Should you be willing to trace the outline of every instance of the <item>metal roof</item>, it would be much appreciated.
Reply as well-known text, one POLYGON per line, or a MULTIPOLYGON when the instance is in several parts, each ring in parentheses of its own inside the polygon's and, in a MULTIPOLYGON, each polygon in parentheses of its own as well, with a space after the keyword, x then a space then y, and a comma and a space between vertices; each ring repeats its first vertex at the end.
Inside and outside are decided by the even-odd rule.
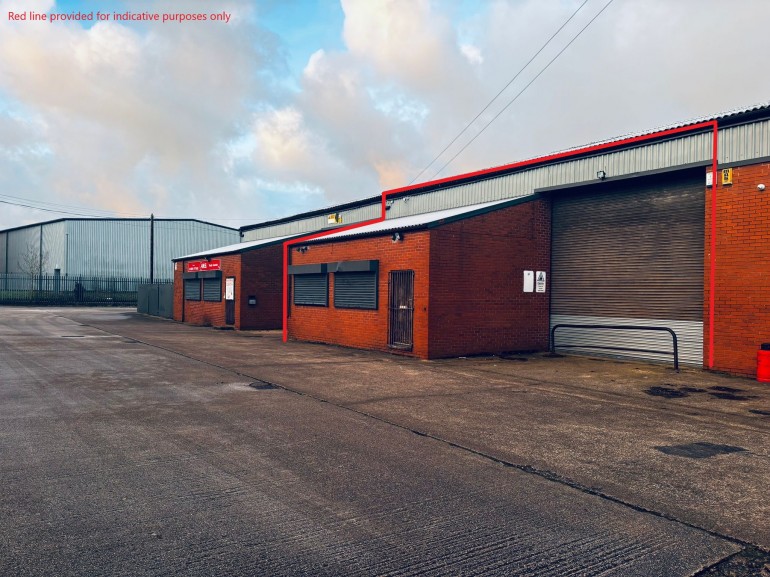
POLYGON ((525 199, 518 198, 514 199, 501 200, 425 213, 418 214, 392 219, 385 220, 312 239, 306 242, 319 242, 349 237, 380 234, 395 231, 420 228, 429 228, 475 216, 510 206, 533 200, 533 196, 525 199))
POLYGON ((371 204, 380 204, 382 195, 378 195, 340 204, 332 205, 326 207, 287 216, 240 227, 241 233, 251 230, 288 222, 320 215, 326 215, 332 212, 337 212, 351 209, 371 204))
POLYGON ((770 109, 770 101, 746 107, 733 109, 725 112, 696 118, 638 132, 631 133, 560 150, 547 154, 450 176, 400 187, 385 191, 388 196, 395 197, 406 194, 412 195, 452 186, 458 183, 479 181, 498 177, 510 172, 525 171, 536 165, 549 166, 556 165, 579 158, 583 152, 589 157, 600 153, 594 149, 617 143, 619 149, 631 149, 639 145, 635 142, 624 145, 624 141, 645 137, 652 137, 652 143, 655 134, 717 120, 729 119, 738 124, 743 116, 749 116, 753 113, 763 111, 767 113, 770 109), (573 152, 577 154, 568 158, 563 157, 573 152))
MULTIPOLYGON (((651 129, 627 134, 568 148, 544 155, 524 159, 507 164, 500 165, 435 180, 421 182, 384 191, 392 198, 407 194, 414 195, 459 184, 464 181, 470 182, 498 177, 511 170, 524 171, 531 169, 533 165, 541 161, 543 165, 554 165, 570 161, 575 158, 560 158, 556 160, 547 160, 551 157, 580 151, 584 149, 651 135, 669 130, 685 127, 715 120, 728 120, 740 123, 742 116, 749 116, 754 112, 770 111, 770 101, 738 108, 711 115, 699 117, 651 129), (512 170, 512 166, 519 167, 512 170)), ((282 218, 242 227, 241 231, 263 228, 277 224, 298 221, 315 215, 331 213, 351 207, 380 202, 381 196, 375 196, 359 200, 282 218)))
MULTIPOLYGON (((0 234, 30 228, 37 227, 64 222, 76 221, 95 222, 150 222, 151 218, 132 218, 110 217, 65 217, 46 221, 38 222, 0 230, 0 234)), ((193 222, 225 229, 233 231, 238 231, 239 229, 198 219, 170 218, 154 218, 155 223, 168 222, 193 222)))
POLYGON ((249 250, 276 244, 296 236, 296 235, 283 236, 240 243, 200 252, 184 256, 174 258, 173 261, 177 261, 209 256, 214 256, 241 253, 249 250))
MULTIPOLYGON (((630 133, 604 140, 593 142, 562 150, 556 152, 545 156, 549 156, 577 150, 597 145, 608 144, 612 143, 649 135, 665 131, 717 120, 722 120, 762 110, 770 110, 770 101, 755 104, 748 107, 738 108, 712 115, 698 117, 659 127, 638 132, 630 133)), ((536 160, 541 157, 535 157, 533 158, 524 160, 536 160)))

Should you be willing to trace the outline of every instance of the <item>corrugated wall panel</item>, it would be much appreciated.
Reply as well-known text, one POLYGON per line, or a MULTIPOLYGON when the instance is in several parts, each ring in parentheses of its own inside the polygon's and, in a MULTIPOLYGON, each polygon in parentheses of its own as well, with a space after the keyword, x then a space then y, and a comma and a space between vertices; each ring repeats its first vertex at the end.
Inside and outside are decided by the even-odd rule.
MULTIPOLYGON (((73 276, 126 277, 150 278, 150 220, 71 220, 61 224, 66 225, 51 231, 51 246, 56 248, 56 254, 60 254, 62 274, 73 276)), ((173 268, 172 259, 181 255, 233 244, 239 242, 239 231, 193 221, 155 220, 155 237, 154 266, 156 280, 167 280, 173 278, 173 268)))
MULTIPOLYGON (((563 328, 557 330, 555 336, 556 352, 571 354, 582 354, 640 359, 668 363, 674 359, 671 355, 646 352, 633 352, 591 348, 597 346, 627 346, 632 348, 659 351, 672 351, 672 339, 669 333, 657 331, 638 331, 605 329, 597 330, 563 328)), ((622 317, 603 317, 553 314, 550 321, 551 329, 558 324, 587 324, 661 326, 672 328, 678 338, 680 363, 698 366, 702 365, 703 346, 703 323, 696 321, 685 321, 670 319, 642 319, 622 317)))
POLYGON ((67 257, 70 276, 142 277, 149 278, 149 221, 143 220, 136 221, 132 220, 71 220, 68 228, 67 257))
MULTIPOLYGON (((710 162, 712 153, 712 132, 703 132, 651 144, 558 163, 466 184, 452 185, 433 191, 396 199, 387 214, 387 218, 396 218, 490 201, 522 197, 532 194, 539 189, 595 181, 597 170, 605 170, 610 177, 631 175, 644 172, 672 169, 684 165, 710 162)), ((770 119, 732 127, 720 129, 719 160, 722 164, 770 156, 770 119)), ((245 232, 244 241, 289 234, 298 234, 328 228, 324 215, 252 230, 245 232)), ((345 224, 377 218, 380 213, 379 203, 343 213, 345 224)))
MULTIPOLYGON (((184 255, 239 243, 240 235, 238 231, 224 228, 200 222, 190 221, 179 221, 155 220, 155 248, 154 271, 155 279, 173 279, 173 266, 172 259, 184 255)), ((149 271, 149 256, 147 260, 149 271)))
POLYGON ((0 233, 0 273, 5 273, 10 271, 7 270, 6 255, 7 239, 8 233, 0 233))
POLYGON ((483 202, 528 196, 539 189, 572 184, 594 182, 597 170, 605 170, 609 176, 621 176, 644 172, 668 169, 677 166, 710 161, 711 155, 711 133, 702 133, 630 149, 620 150, 600 155, 572 160, 466 184, 451 186, 430 192, 396 200, 387 218, 395 218, 483 202))
POLYGON ((67 221, 43 225, 43 239, 44 261, 45 265, 44 270, 44 274, 52 274, 57 267, 60 270, 62 275, 66 274, 65 250, 66 250, 65 244, 67 225, 67 221))
POLYGON ((32 227, 11 231, 7 233, 8 250, 8 272, 13 273, 30 272, 25 270, 25 255, 29 252, 39 255, 39 243, 41 226, 32 226, 32 227))
MULTIPOLYGON (((329 225, 327 219, 327 214, 320 215, 279 224, 244 231, 243 242, 281 236, 308 233, 350 224, 379 218, 381 214, 381 201, 376 201, 371 204, 347 210, 339 211, 342 221, 341 225, 329 225)), ((329 215, 334 211, 330 210, 329 215)))
POLYGON ((739 162, 753 159, 770 157, 770 120, 734 126, 720 131, 719 152, 719 163, 728 163, 739 162))

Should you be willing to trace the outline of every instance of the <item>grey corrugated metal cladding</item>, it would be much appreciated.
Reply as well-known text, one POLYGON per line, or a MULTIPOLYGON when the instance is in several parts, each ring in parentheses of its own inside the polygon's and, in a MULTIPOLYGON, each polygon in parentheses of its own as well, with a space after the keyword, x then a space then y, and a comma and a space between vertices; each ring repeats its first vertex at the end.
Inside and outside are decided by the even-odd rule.
MULTIPOLYGON (((150 223, 149 219, 71 219, 38 224, 1 232, 0 272, 24 272, 24 255, 31 252, 39 255, 42 238, 44 273, 51 274, 56 267, 65 275, 111 277, 150 277, 150 223)), ((173 266, 171 259, 181 254, 186 254, 240 242, 238 230, 193 220, 171 220, 155 219, 154 224, 154 279, 173 279, 173 266)))
MULTIPOLYGON (((712 154, 712 134, 709 130, 649 143, 631 146, 580 158, 570 158, 505 174, 492 175, 469 182, 457 184, 448 183, 440 188, 426 192, 417 189, 392 200, 386 218, 391 219, 492 201, 517 198, 533 194, 536 190, 595 181, 597 170, 604 170, 609 177, 627 176, 641 173, 671 170, 686 166, 710 163, 712 154)), ((744 123, 719 128, 719 163, 732 163, 770 157, 770 119, 755 119, 744 123)), ((286 221, 269 223, 244 231, 244 240, 255 240, 269 237, 310 232, 330 228, 325 216, 313 214, 286 221)), ((379 218, 381 203, 374 202, 369 205, 340 213, 343 217, 343 225, 379 218)), ((759 106, 719 116, 728 118, 766 108, 759 106)), ((333 213, 335 207, 329 207, 328 212, 333 213)))

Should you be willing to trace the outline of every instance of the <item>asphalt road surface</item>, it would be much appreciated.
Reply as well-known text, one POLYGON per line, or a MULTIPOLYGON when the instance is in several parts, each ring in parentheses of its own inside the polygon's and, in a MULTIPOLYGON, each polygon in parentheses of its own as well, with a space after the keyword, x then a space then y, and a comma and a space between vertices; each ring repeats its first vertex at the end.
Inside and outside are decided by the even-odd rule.
MULTIPOLYGON (((558 482, 343 406, 261 382, 227 368, 215 350, 199 350, 199 360, 112 331, 106 333, 69 311, 0 308, 0 576, 70 575, 256 575, 545 575, 690 576, 742 550, 741 542, 558 482)), ((119 311, 88 312, 117 326, 132 315, 119 311)), ((185 327, 166 322, 164 330, 179 330, 183 339, 185 327)), ((335 372, 333 365, 308 369, 335 372)))

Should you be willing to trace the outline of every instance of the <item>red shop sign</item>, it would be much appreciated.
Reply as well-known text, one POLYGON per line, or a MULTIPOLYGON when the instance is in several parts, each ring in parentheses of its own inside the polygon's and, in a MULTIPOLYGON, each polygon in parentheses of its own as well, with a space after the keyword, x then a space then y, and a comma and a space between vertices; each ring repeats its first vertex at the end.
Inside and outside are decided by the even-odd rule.
POLYGON ((192 261, 187 263, 187 272, 194 272, 214 270, 220 270, 221 264, 221 260, 217 259, 216 260, 204 261, 192 261))

